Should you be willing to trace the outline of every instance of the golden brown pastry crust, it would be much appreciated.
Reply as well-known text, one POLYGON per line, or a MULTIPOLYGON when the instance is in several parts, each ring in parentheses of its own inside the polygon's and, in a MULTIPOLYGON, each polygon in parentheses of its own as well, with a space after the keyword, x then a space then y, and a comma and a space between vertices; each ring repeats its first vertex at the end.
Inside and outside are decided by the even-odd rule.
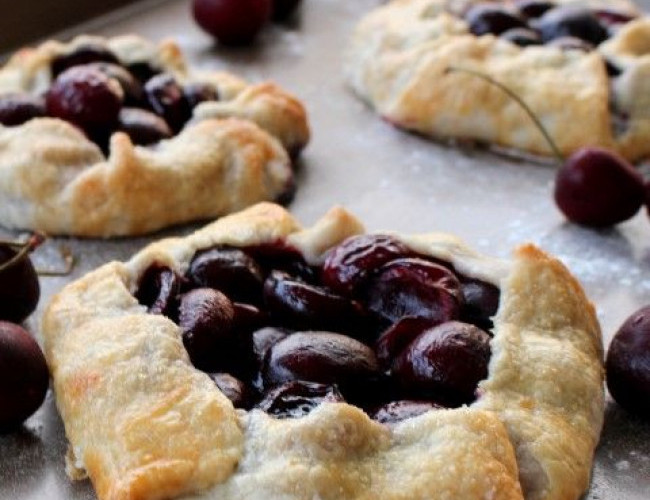
POLYGON ((195 251, 218 244, 242 246, 283 240, 298 249, 312 265, 323 261, 324 252, 350 235, 364 231, 359 221, 342 209, 334 208, 311 228, 303 229, 281 206, 261 204, 213 223, 185 238, 166 239, 149 246, 125 263, 111 262, 68 286, 49 304, 43 323, 46 356, 52 373, 56 395, 72 451, 68 464, 73 477, 87 471, 101 500, 169 498, 180 494, 217 500, 268 499, 396 500, 417 499, 576 499, 588 487, 591 463, 603 419, 602 348, 599 326, 592 307, 578 284, 561 263, 528 244, 516 250, 510 263, 477 255, 456 238, 442 233, 399 238, 415 250, 451 262, 462 274, 491 282, 501 287, 501 303, 495 322, 489 377, 479 385, 482 396, 469 407, 431 412, 387 428, 372 421, 358 408, 338 403, 323 404, 305 418, 279 421, 260 411, 236 411, 205 375, 193 368, 183 347, 178 326, 165 318, 148 314, 133 296, 139 275, 153 262, 163 263, 184 274, 195 251))
MULTIPOLYGON (((650 101, 646 74, 650 72, 650 19, 640 18, 627 24, 594 51, 564 50, 550 46, 531 46, 522 48, 492 35, 476 36, 470 33, 466 22, 457 15, 469 5, 484 0, 394 0, 368 14, 357 27, 348 50, 345 69, 350 86, 383 117, 398 126, 437 138, 468 139, 544 155, 552 154, 549 146, 520 105, 498 88, 472 75, 446 71, 451 66, 469 68, 491 76, 508 87, 525 101, 545 126, 563 154, 567 155, 584 146, 597 145, 614 149, 630 160, 638 160, 650 154, 650 101), (624 72, 616 80, 608 77, 603 54, 624 72), (614 122, 624 122, 620 131, 614 122)), ((633 15, 638 14, 637 8, 625 0, 601 1, 566 0, 561 2, 615 8, 633 15)))
POLYGON ((89 42, 109 47, 124 64, 145 61, 172 73, 181 82, 204 81, 213 83, 219 92, 220 101, 201 103, 195 108, 193 118, 181 133, 152 147, 134 146, 129 137, 121 132, 113 133, 107 157, 73 125, 58 119, 38 118, 16 127, 0 127, 0 203, 4 208, 0 216, 0 225, 40 230, 48 233, 103 237, 143 234, 171 225, 198 219, 212 218, 264 200, 278 200, 293 189, 293 176, 289 155, 296 155, 309 140, 309 131, 305 109, 299 101, 272 83, 252 85, 227 73, 190 72, 178 47, 168 40, 157 45, 135 36, 125 36, 108 39, 81 36, 66 44, 50 41, 34 49, 22 49, 0 71, 0 94, 22 91, 40 93, 47 89, 51 81, 50 66, 52 59, 89 42))

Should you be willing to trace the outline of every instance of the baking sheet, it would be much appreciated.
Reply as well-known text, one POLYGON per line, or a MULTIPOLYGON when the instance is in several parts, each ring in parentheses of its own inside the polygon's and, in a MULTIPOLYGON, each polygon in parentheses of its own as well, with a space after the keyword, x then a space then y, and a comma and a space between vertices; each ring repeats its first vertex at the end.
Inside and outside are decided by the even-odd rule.
MULTIPOLYGON (((456 233, 481 252, 506 257, 513 246, 529 240, 560 257, 575 273, 598 308, 606 345, 625 318, 642 305, 650 304, 650 220, 645 210, 629 221, 614 228, 595 232, 566 223, 552 201, 553 168, 525 161, 508 159, 483 151, 452 148, 400 132, 380 120, 344 88, 340 68, 342 50, 354 24, 364 12, 380 4, 381 0, 305 0, 300 17, 290 25, 268 29, 253 48, 224 50, 216 45, 192 23, 189 1, 150 1, 67 32, 91 32, 108 35, 136 32, 153 39, 175 37, 194 65, 206 69, 229 69, 251 80, 273 79, 299 96, 308 106, 314 134, 299 166, 299 191, 290 209, 305 223, 311 223, 334 204, 343 204, 364 221, 369 229, 390 229, 403 232, 446 231, 456 233)), ((44 405, 26 424, 22 432, 0 438, 0 499, 95 499, 89 483, 71 483, 64 474, 65 436, 50 392, 44 405)), ((650 424, 621 411, 610 399, 601 443, 597 451, 592 487, 587 497, 592 500, 650 499, 650 424)), ((111 259, 123 260, 152 239, 169 234, 185 234, 194 228, 186 225, 148 238, 108 241, 61 239, 51 240, 33 256, 40 267, 60 265, 58 247, 67 244, 81 260, 70 278, 42 278, 42 298, 38 312, 27 322, 30 329, 37 332, 40 313, 50 297, 68 281, 111 259)))

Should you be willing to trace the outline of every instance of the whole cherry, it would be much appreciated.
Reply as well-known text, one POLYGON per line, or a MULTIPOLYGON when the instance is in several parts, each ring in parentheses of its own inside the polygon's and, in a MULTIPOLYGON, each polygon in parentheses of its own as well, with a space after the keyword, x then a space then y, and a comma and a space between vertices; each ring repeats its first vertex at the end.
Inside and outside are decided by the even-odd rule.
POLYGON ((595 147, 581 148, 571 155, 558 170, 554 194, 557 205, 569 220, 586 226, 601 227, 609 226, 627 220, 638 212, 645 199, 645 189, 643 179, 636 169, 623 158, 612 151, 595 147))
POLYGON ((225 45, 244 45, 252 42, 264 25, 269 21, 272 10, 272 0, 193 0, 192 6, 194 18, 201 28, 213 36, 221 43, 225 45))
POLYGON ((490 338, 487 333, 473 325, 455 321, 450 321, 425 331, 413 341, 393 362, 393 372, 406 392, 418 398, 434 399, 453 406, 472 402, 479 382, 487 377, 490 357, 490 338))
POLYGON ((117 80, 108 76, 98 69, 88 66, 74 66, 61 73, 52 84, 46 94, 46 105, 48 114, 75 124, 84 130, 93 132, 99 129, 103 130, 112 128, 115 124, 124 99, 124 92, 117 80))
POLYGON ((0 320, 4 320, 19 323, 28 317, 36 308, 40 295, 40 287, 37 274, 28 255, 43 239, 33 237, 24 243, 7 241, 0 243, 0 320))
POLYGON ((48 388, 49 380, 48 368, 43 354, 39 346, 26 330, 15 324, 0 320, 0 434, 14 429, 35 412, 43 402, 48 388))
POLYGON ((543 136, 561 165, 557 173, 554 197, 558 207, 570 221, 587 226, 596 227, 604 227, 619 223, 635 215, 647 198, 647 189, 641 176, 629 162, 612 150, 591 146, 582 147, 565 159, 543 124, 527 104, 512 90, 488 75, 471 69, 454 67, 449 67, 448 72, 458 71, 473 75, 499 88, 519 104, 528 115, 543 136))
POLYGON ((614 336, 610 344, 606 359, 606 375, 608 388, 613 398, 623 407, 629 411, 643 416, 650 417, 650 305, 640 309, 627 319, 614 336))

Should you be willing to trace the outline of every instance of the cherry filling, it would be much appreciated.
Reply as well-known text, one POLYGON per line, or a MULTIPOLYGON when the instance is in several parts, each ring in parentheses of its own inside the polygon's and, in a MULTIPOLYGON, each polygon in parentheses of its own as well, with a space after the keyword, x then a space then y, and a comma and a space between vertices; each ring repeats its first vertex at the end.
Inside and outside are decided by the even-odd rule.
POLYGON ((0 124, 7 126, 18 126, 33 118, 49 116, 66 120, 79 128, 106 153, 108 148, 108 140, 113 132, 121 131, 127 134, 135 145, 147 146, 169 138, 180 131, 191 117, 193 108, 202 102, 219 100, 218 90, 209 84, 194 82, 183 85, 168 74, 146 62, 125 64, 109 49, 98 44, 88 43, 54 59, 50 66, 52 82, 44 97, 23 93, 7 94, 0 96, 0 124))
POLYGON ((358 406, 380 423, 394 423, 434 409, 457 407, 475 401, 479 382, 487 377, 490 354, 490 329, 499 304, 499 289, 491 284, 459 274, 451 264, 419 254, 395 238, 387 235, 363 235, 351 237, 328 252, 323 266, 310 266, 298 251, 280 242, 239 248, 219 246, 196 252, 184 277, 163 264, 153 263, 141 276, 134 296, 153 314, 164 314, 179 325, 183 342, 193 364, 208 374, 237 409, 260 409, 281 419, 304 416, 323 402, 345 402, 358 406))
POLYGON ((545 43, 557 46, 565 50, 574 49, 589 51, 604 41, 623 24, 633 19, 630 15, 613 10, 599 10, 576 6, 560 5, 544 0, 517 0, 511 5, 492 3, 478 3, 468 9, 464 16, 471 32, 476 35, 493 34, 521 46, 525 46, 545 43))
MULTIPOLYGON (((468 25, 470 32, 478 36, 492 34, 521 47, 544 44, 566 50, 576 50, 588 53, 611 36, 625 24, 635 19, 630 14, 613 9, 594 8, 572 5, 558 5, 547 0, 515 0, 512 4, 478 3, 468 9, 463 16, 468 25)), ((612 116, 612 128, 615 135, 622 135, 629 127, 628 116, 616 109, 610 97, 612 116)), ((622 69, 618 67, 611 61, 604 59, 605 69, 612 82, 622 73, 622 69)))

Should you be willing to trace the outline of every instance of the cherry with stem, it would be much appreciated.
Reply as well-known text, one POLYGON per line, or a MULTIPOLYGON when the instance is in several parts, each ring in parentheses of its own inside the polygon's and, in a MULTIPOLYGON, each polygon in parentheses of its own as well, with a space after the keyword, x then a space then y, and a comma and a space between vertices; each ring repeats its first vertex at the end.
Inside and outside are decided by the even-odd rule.
POLYGON ((589 227, 607 227, 624 221, 634 216, 645 202, 646 196, 646 187, 642 176, 627 160, 610 150, 598 147, 582 147, 571 154, 568 158, 564 158, 559 148, 541 121, 523 99, 505 85, 491 76, 477 70, 461 67, 449 66, 444 73, 460 72, 472 75, 483 80, 500 89, 519 104, 542 134, 560 164, 556 177, 554 196, 557 206, 570 221, 589 227))

